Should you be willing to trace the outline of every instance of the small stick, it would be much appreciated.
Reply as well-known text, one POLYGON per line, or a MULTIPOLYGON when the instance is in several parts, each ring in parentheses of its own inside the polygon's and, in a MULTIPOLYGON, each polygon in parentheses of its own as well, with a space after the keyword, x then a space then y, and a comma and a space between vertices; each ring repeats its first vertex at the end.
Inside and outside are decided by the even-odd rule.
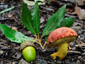
POLYGON ((7 12, 15 8, 15 6, 13 6, 0 12, 0 14, 7 12))
POLYGON ((17 18, 13 18, 15 22, 19 22, 15 19, 17 18))

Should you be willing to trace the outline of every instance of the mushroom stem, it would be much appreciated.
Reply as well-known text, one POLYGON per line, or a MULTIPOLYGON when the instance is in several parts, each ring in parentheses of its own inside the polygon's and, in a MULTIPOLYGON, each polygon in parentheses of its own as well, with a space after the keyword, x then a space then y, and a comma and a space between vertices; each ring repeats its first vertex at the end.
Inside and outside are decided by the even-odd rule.
POLYGON ((58 51, 50 55, 54 58, 52 59, 56 59, 56 56, 58 56, 60 60, 64 59, 67 54, 68 48, 68 43, 66 42, 64 43, 63 43, 59 45, 58 46, 58 51))

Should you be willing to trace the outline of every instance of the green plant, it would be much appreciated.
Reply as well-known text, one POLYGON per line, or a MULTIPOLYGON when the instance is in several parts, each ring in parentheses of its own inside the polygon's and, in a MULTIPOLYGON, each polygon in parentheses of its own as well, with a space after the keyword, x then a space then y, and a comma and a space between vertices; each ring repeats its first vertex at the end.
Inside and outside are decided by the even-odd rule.
POLYGON ((41 47, 43 50, 44 48, 46 44, 46 42, 43 46, 41 42, 41 41, 44 36, 46 40, 47 43, 47 39, 49 34, 50 33, 54 30, 60 27, 68 27, 72 26, 73 22, 74 22, 72 18, 64 18, 65 11, 66 9, 66 5, 62 6, 58 11, 49 18, 45 27, 43 30, 41 37, 39 33, 40 33, 40 23, 39 8, 38 3, 36 2, 33 8, 32 13, 31 15, 31 9, 30 11, 25 3, 22 3, 22 12, 21 17, 23 25, 33 34, 34 34, 35 37, 33 38, 26 36, 21 33, 17 31, 15 31, 8 27, 2 24, 0 24, 0 28, 3 32, 6 37, 13 42, 20 43, 24 42, 25 41, 29 41, 38 43, 41 47))

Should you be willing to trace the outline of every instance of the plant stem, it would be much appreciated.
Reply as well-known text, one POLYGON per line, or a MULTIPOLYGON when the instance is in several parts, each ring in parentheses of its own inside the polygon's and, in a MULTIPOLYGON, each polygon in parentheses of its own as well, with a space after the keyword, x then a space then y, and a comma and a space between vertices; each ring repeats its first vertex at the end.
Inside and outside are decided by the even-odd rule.
POLYGON ((38 40, 39 38, 39 33, 38 35, 38 40))
POLYGON ((37 35, 35 35, 36 41, 35 42, 40 45, 41 48, 44 49, 46 44, 46 41, 44 44, 43 46, 41 42, 42 38, 42 35, 40 39, 39 37, 39 34, 37 35))
POLYGON ((43 47, 41 43, 41 39, 39 39, 39 43, 42 49, 43 49, 43 47))
POLYGON ((37 40, 37 35, 36 34, 34 35, 37 40))
POLYGON ((37 41, 34 41, 39 44, 42 49, 43 49, 43 47, 41 43, 42 38, 39 38, 39 34, 37 35, 35 35, 35 37, 37 41))
POLYGON ((46 41, 42 47, 43 47, 44 50, 46 43, 46 41))

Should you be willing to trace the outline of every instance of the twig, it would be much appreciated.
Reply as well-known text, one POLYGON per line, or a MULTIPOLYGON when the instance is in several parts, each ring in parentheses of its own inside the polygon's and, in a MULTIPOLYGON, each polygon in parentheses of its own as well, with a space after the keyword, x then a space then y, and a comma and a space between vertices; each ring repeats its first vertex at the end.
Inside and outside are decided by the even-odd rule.
POLYGON ((80 54, 81 56, 81 52, 77 51, 68 51, 68 54, 80 54))
POLYGON ((15 8, 15 6, 13 6, 11 7, 6 9, 0 12, 0 14, 7 12, 15 8))
POLYGON ((13 18, 15 22, 19 22, 15 19, 17 18, 13 18))

